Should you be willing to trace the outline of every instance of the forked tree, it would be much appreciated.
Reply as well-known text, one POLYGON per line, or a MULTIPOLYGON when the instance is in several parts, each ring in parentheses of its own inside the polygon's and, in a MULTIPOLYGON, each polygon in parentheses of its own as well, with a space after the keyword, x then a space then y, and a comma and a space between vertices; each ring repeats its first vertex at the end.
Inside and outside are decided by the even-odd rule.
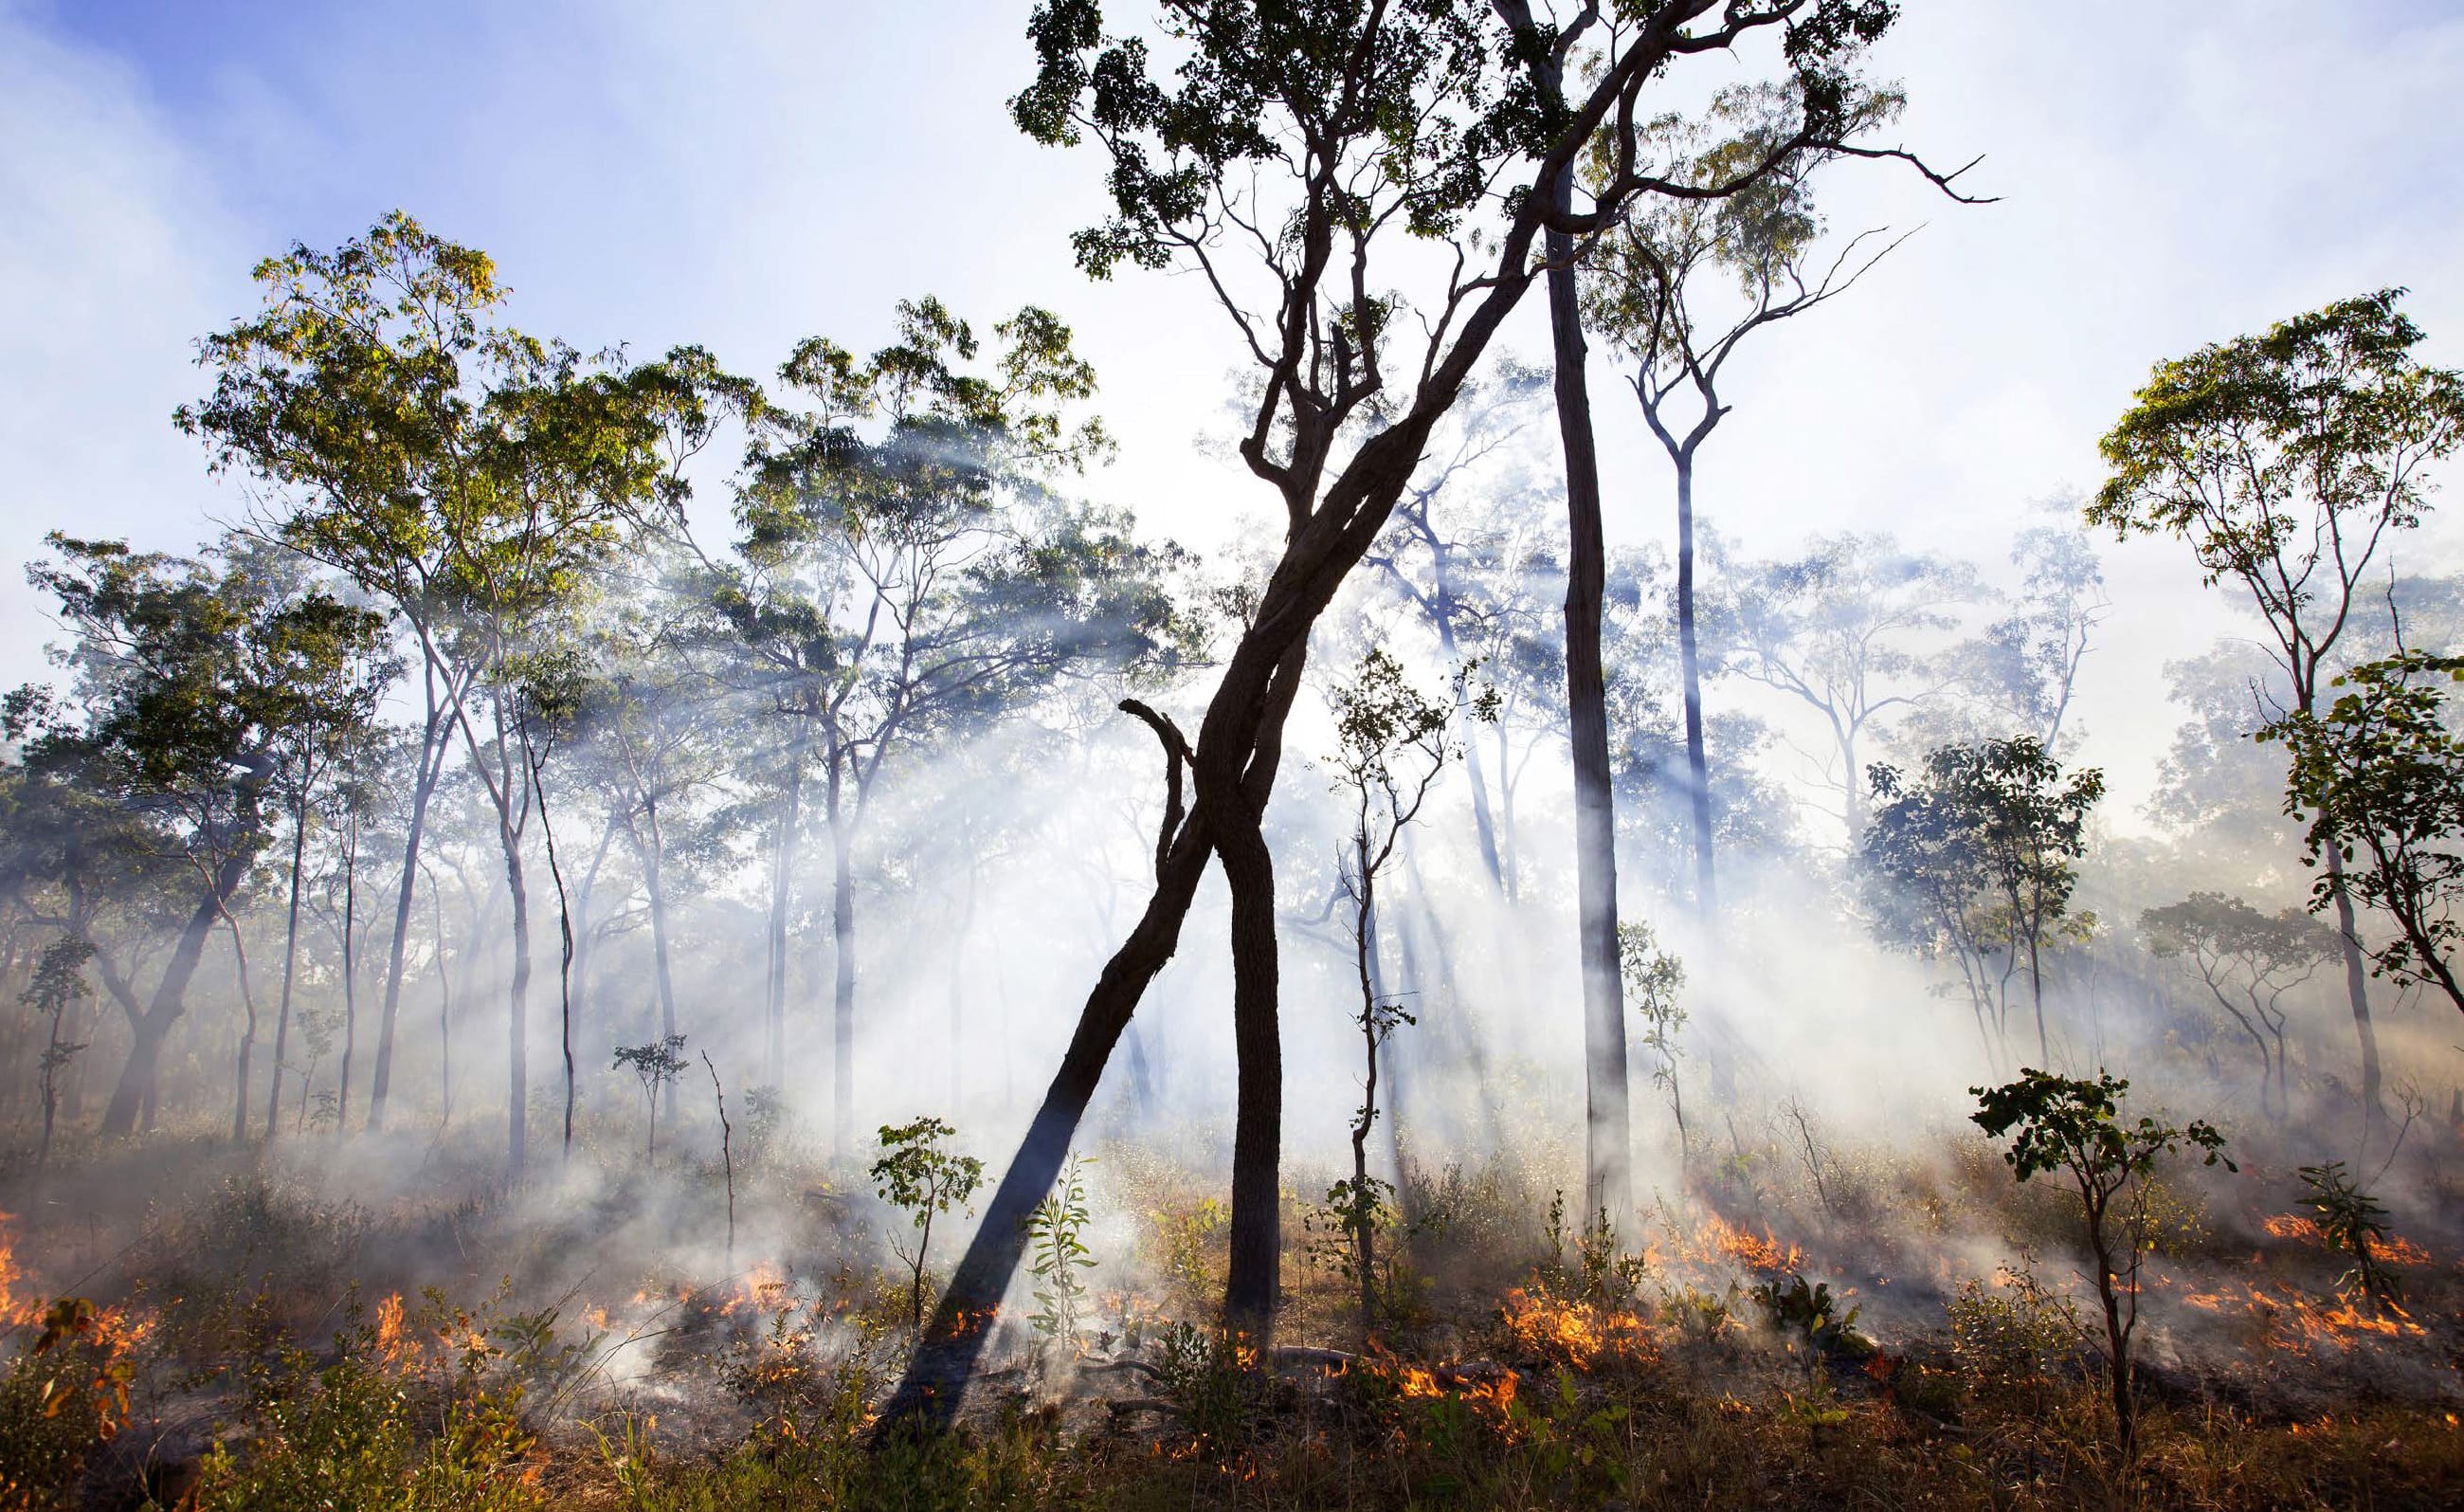
MULTIPOLYGON (((1592 258, 1585 289, 1587 320, 1632 367, 1626 377, 1647 425, 1674 470, 1677 534, 1675 596, 1688 793, 1696 868, 1696 907, 1706 919, 1718 914, 1712 797, 1704 736, 1696 587, 1695 477, 1697 454, 1733 407, 1721 398, 1721 382, 1736 351, 1752 334, 1811 310, 1852 287, 1896 242, 1868 248, 1875 232, 1852 237, 1826 258, 1819 252, 1823 227, 1813 203, 1813 176, 1837 152, 1819 148, 1798 154, 1747 192, 1715 202, 1661 198, 1639 201, 1592 258)), ((1674 120, 1661 127, 1667 150, 1696 182, 1717 182, 1791 132, 1794 103, 1786 89, 1767 84, 1724 90, 1703 120, 1674 120)), ((1872 130, 1897 116, 1903 101, 1896 93, 1877 92, 1859 102, 1866 117, 1851 128, 1872 130)))
MULTIPOLYGON (((1836 138, 1860 91, 1848 67, 1894 13, 1876 0, 1677 1, 1634 16, 1586 4, 1578 15, 1596 62, 1571 99, 1537 79, 1565 28, 1502 16, 1475 0, 1355 0, 1267 10, 1223 0, 1163 0, 1158 20, 1177 61, 1162 73, 1149 37, 1109 34, 1096 0, 1046 0, 1029 23, 1040 70, 1011 109, 1030 136, 1059 145, 1092 139, 1111 160, 1113 214, 1075 238, 1082 267, 1100 278, 1124 264, 1194 269, 1260 377, 1239 456, 1284 506, 1285 545, 1210 698, 1195 743, 1155 714, 1175 795, 1190 773, 1191 801, 1169 803, 1158 840, 1156 892, 1089 995, 1061 1066, 887 1410, 890 1422, 948 1422, 1021 1256, 1026 1219, 1050 1186, 1103 1069, 1147 985, 1171 956, 1202 874, 1219 859, 1229 885, 1238 1076, 1227 1322, 1264 1339, 1278 1292, 1282 1082, 1273 867, 1261 824, 1280 763, 1283 727, 1301 685, 1309 630, 1386 523, 1428 440, 1522 298, 1552 264, 1572 267, 1545 239, 1593 237, 1639 193, 1732 194, 1811 143, 1836 138), (1799 131, 1725 182, 1688 186, 1667 178, 1639 133, 1645 89, 1678 59, 1728 54, 1758 33, 1773 33, 1803 108, 1799 131), (1610 164, 1580 210, 1570 205, 1574 160, 1603 131, 1610 164), (1395 285, 1408 267, 1436 272, 1433 291, 1410 300, 1395 285)), ((1615 1106, 1594 1105, 1595 1146, 1623 1150, 1622 1057, 1613 1067, 1615 1106)), ((1616 986, 1613 938, 1598 967, 1616 986)))

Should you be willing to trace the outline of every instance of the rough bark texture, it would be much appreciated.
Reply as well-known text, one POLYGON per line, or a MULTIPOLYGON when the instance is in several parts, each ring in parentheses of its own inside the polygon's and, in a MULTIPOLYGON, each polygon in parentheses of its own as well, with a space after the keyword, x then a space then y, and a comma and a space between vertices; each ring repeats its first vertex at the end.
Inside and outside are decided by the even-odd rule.
MULTIPOLYGON (((1556 399, 1565 461, 1570 538, 1565 622, 1570 729, 1573 770, 1578 928, 1586 1056, 1586 1223, 1604 1212, 1612 1223, 1623 1227, 1631 1211, 1629 1105, 1621 986, 1617 967, 1615 821, 1600 647, 1605 554, 1596 455, 1590 412, 1573 241, 1565 233, 1550 232, 1546 243, 1556 399)), ((1561 211, 1572 208, 1571 168, 1553 180, 1550 192, 1561 211)))

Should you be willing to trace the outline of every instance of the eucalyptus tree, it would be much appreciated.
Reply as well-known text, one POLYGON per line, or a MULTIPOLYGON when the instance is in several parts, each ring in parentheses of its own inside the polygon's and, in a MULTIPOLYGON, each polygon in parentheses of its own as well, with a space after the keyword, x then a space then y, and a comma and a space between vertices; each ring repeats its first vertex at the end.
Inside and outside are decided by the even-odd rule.
MULTIPOLYGON (((1827 52, 1850 52, 1879 37, 1897 17, 1892 0, 1832 4, 1726 5, 1705 31, 1728 46, 1739 28, 1783 20, 1792 33, 1785 51, 1794 78, 1765 95, 1764 132, 1721 161, 1697 167, 1625 110, 1612 132, 1594 137, 1584 163, 1569 158, 1531 187, 1554 213, 1544 236, 1557 409, 1564 461, 1569 528, 1565 610, 1565 674, 1574 799, 1577 934, 1585 1004, 1586 1049, 1593 1115, 1586 1181, 1607 1198, 1585 1212, 1628 1210, 1624 1028, 1618 956, 1615 800, 1600 646, 1606 563, 1577 266, 1597 253, 1596 234, 1643 207, 1669 201, 1714 203, 1767 193, 1800 166, 1824 154, 1899 160, 1956 198, 1950 181, 1903 149, 1857 143, 1892 114, 1891 98, 1823 63, 1808 71, 1807 58, 1827 52), (1602 220, 1579 228, 1567 222, 1584 168, 1602 220), (1652 162, 1643 195, 1618 195, 1638 161, 1652 162)), ((1560 23, 1553 4, 1546 25, 1535 24, 1529 0, 1492 0, 1493 10, 1516 36, 1515 57, 1542 112, 1564 111, 1569 65, 1581 56, 1586 82, 1596 82, 1595 27, 1607 29, 1609 55, 1616 56, 1619 32, 1638 16, 1645 36, 1686 7, 1661 7, 1635 12, 1584 0, 1560 23)), ((1689 33, 1696 15, 1686 13, 1676 30, 1689 33)), ((1677 54, 1701 37, 1685 34, 1677 54)))
POLYGON ((2282 1002, 2285 995, 2309 981, 2318 967, 2340 954, 2334 933, 2296 907, 2270 916, 2238 898, 2215 892, 2194 892, 2181 901, 2141 912, 2139 926, 2154 956, 2185 961, 2227 1014, 2251 1038, 2260 1063, 2259 1088, 2261 1110, 2280 1123, 2290 1111, 2285 1033, 2290 1016, 2282 1002))
MULTIPOLYGON (((525 1162, 530 907, 522 856, 534 797, 518 680, 505 670, 644 518, 681 511, 684 462, 709 439, 717 408, 741 401, 745 389, 690 347, 645 366, 531 337, 497 322, 506 295, 487 256, 433 235, 398 211, 330 254, 300 245, 257 266, 263 309, 201 343, 200 362, 216 379, 210 396, 177 412, 178 424, 208 441, 216 470, 240 470, 266 485, 259 528, 302 554, 336 567, 401 617, 430 678, 429 749, 457 737, 494 810, 512 900, 515 958, 508 1003, 508 1159, 517 1170, 525 1162)), ((387 1067, 425 804, 418 801, 405 855, 378 1060, 387 1067)), ((381 1123, 385 1085, 381 1072, 370 1122, 381 1123)), ((430 794, 442 756, 421 771, 430 794)))
MULTIPOLYGON (((75 680, 67 705, 44 690, 21 690, 8 701, 8 735, 18 744, 23 774, 57 823, 41 826, 30 870, 66 894, 64 921, 93 946, 95 973, 128 1018, 132 1045, 100 1126, 105 1137, 130 1134, 153 1105, 161 1050, 186 1007, 187 992, 215 924, 231 924, 235 951, 242 948, 232 906, 274 831, 268 804, 280 764, 276 741, 297 710, 293 690, 268 679, 273 664, 252 652, 271 639, 281 606, 263 580, 243 569, 219 570, 212 561, 135 552, 122 543, 79 541, 55 533, 46 539, 56 559, 29 567, 30 581, 54 595, 74 640, 54 653, 75 680), (187 903, 170 953, 143 1004, 121 951, 93 933, 95 894, 132 874, 147 874, 173 908, 187 903)), ((253 1014, 237 1050, 236 1129, 244 1119, 253 1014)))
POLYGON ((1863 780, 1868 746, 1886 721, 1929 700, 1951 680, 1926 643, 1956 624, 1945 608, 1977 597, 1981 590, 1971 567, 1929 553, 1907 553, 1887 534, 1848 533, 1814 540, 1793 558, 1738 564, 1728 574, 1735 632, 1729 665, 1736 674, 1778 691, 1816 715, 1830 748, 1817 758, 1840 799, 1847 849, 1853 856, 1862 840, 1868 806, 1863 780))
POLYGON ((612 601, 586 636, 591 668, 579 715, 588 748, 584 765, 607 811, 609 828, 581 887, 572 990, 579 1001, 585 991, 586 946, 594 935, 586 908, 609 840, 621 834, 639 878, 649 932, 652 984, 662 1037, 679 1034, 673 962, 676 927, 672 915, 676 878, 707 870, 726 842, 715 799, 728 774, 731 744, 748 732, 705 652, 712 634, 705 595, 695 595, 691 583, 671 577, 612 601))
MULTIPOLYGON (((1632 367, 1626 376, 1649 431, 1666 454, 1675 473, 1677 533, 1675 599, 1697 908, 1707 918, 1717 914, 1713 802, 1705 740, 1696 598, 1695 467, 1698 452, 1733 406, 1721 400, 1720 384, 1735 352, 1749 336, 1844 294, 1897 243, 1866 251, 1872 233, 1859 233, 1825 256, 1813 190, 1815 173, 1842 154, 1839 146, 1816 145, 1794 153, 1745 192, 1714 200, 1661 198, 1639 201, 1595 251, 1586 268, 1584 318, 1632 367)), ((1660 125, 1663 151, 1689 183, 1718 183, 1793 134, 1796 102, 1787 90, 1766 83, 1724 89, 1701 118, 1673 118, 1660 125)), ((1875 91, 1858 98, 1844 135, 1871 132, 1897 118, 1904 100, 1896 92, 1875 91)))
MULTIPOLYGON (((365 758, 376 730, 380 700, 402 669, 387 644, 390 638, 384 614, 339 601, 326 588, 309 581, 304 564, 280 548, 251 544, 241 558, 281 600, 258 636, 250 637, 251 679, 279 700, 270 723, 276 766, 273 790, 286 811, 291 835, 282 973, 265 1117, 266 1138, 276 1136, 298 960, 299 922, 309 839, 339 775, 365 758)), ((341 793, 352 832, 354 872, 356 860, 356 791, 341 793)))
POLYGON ((2080 671, 2110 599, 2105 595, 2102 567, 2084 530, 2041 524, 2020 532, 2010 557, 2022 575, 2020 589, 2009 611, 1987 627, 1973 652, 1972 679, 2002 725, 1990 733, 2032 735, 2050 751, 2059 753, 2065 733, 2077 734, 2073 712, 2080 671))
MULTIPOLYGON (((2230 582, 2246 593, 2267 629, 2266 648, 2290 691, 2286 717, 2319 715, 2339 646, 2370 590, 2366 579, 2391 533, 2416 527, 2429 507, 2430 468, 2464 443, 2464 375, 2422 364, 2413 353, 2425 333, 2397 308, 2403 290, 2384 288, 2159 364, 2100 447, 2112 472, 2085 511, 2086 523, 2131 535, 2168 535, 2188 544, 2210 588, 2230 582)), ((2382 1113, 2380 1058, 2367 996, 2365 965, 2341 848, 2329 846, 2321 857, 2343 944, 2345 985, 2359 1044, 2365 1139, 2382 1113)))
POLYGON ((1928 754, 1920 779, 1909 784, 1896 768, 1879 763, 1869 773, 1875 792, 1886 804, 1866 834, 1861 859, 1884 883, 1912 893, 1924 929, 1940 928, 1960 951, 1964 967, 1988 941, 2000 946, 2005 956, 2002 1007, 2007 1013, 2007 984, 2024 955, 2041 1058, 2050 1058, 2050 1039, 2044 1006, 2043 955, 2048 945, 2093 926, 2094 919, 2071 910, 2089 813, 2103 794, 2103 774, 2093 767, 2065 771, 2037 740, 2024 736, 1974 745, 1941 746, 1928 754))
MULTIPOLYGON (((1281 1066, 1273 866, 1262 831, 1287 718, 1303 681, 1309 631, 1384 527, 1429 441, 1510 313, 1553 261, 1543 235, 1593 236, 1635 194, 1671 189, 1635 136, 1643 90, 1680 57, 1727 54, 1756 33, 1772 33, 1808 105, 1806 140, 1829 134, 1854 87, 1847 62, 1890 21, 1888 5, 1819 1, 1726 6, 1692 0, 1596 20, 1596 64, 1573 100, 1534 86, 1530 65, 1549 56, 1553 30, 1500 17, 1473 0, 1344 0, 1294 10, 1199 0, 1165 0, 1157 13, 1177 62, 1162 76, 1147 37, 1108 33, 1096 0, 1046 0, 1029 21, 1040 69, 1011 109, 1030 136, 1059 145, 1093 139, 1111 162, 1112 214, 1075 237, 1082 267, 1102 278, 1124 264, 1195 269, 1261 380, 1239 456, 1284 506, 1284 548, 1222 671, 1194 743, 1150 710, 1175 791, 1191 773, 1189 804, 1169 803, 1157 843, 1156 892, 1087 1001, 1068 1051, 914 1354, 889 1415, 946 1422, 1022 1254, 1023 1222, 1050 1187, 1101 1072, 1146 986, 1171 956, 1201 876, 1219 859, 1230 887, 1238 1080, 1227 1318, 1258 1335, 1271 1326, 1280 1252, 1281 1066), (1550 191, 1604 128, 1617 166, 1577 211, 1550 191), (1435 292, 1410 302, 1391 280, 1435 264, 1435 292)), ((1613 1058, 1594 1048, 1594 1175, 1603 1202, 1625 1203, 1622 1022, 1594 1015, 1594 1037, 1618 1036, 1613 1058)), ((1757 164, 1700 193, 1730 192, 1769 167, 1757 164)))
POLYGON ((1000 348, 978 373, 979 341, 969 325, 931 299, 899 305, 899 340, 864 360, 821 338, 803 342, 780 373, 785 386, 821 401, 811 412, 762 407, 749 480, 739 494, 737 562, 714 565, 715 601, 746 650, 750 683, 785 725, 781 812, 772 875, 769 1034, 773 1067, 784 1069, 784 922, 806 766, 818 767, 821 812, 831 842, 833 1145, 845 1153, 853 1133, 856 985, 856 845, 886 769, 932 742, 995 722, 1061 678, 1170 654, 1174 612, 1155 576, 1163 554, 1132 539, 1126 518, 1063 501, 1049 485, 1110 449, 1097 421, 1069 422, 1068 409, 1093 395, 1095 378, 1056 316, 1032 306, 994 327, 1000 348))
MULTIPOLYGON (((1520 478, 1489 477, 1535 415, 1545 375, 1507 362, 1488 378, 1472 380, 1449 419, 1450 444, 1433 452, 1438 463, 1416 478, 1394 506, 1394 527, 1364 559, 1427 621, 1444 665, 1458 667, 1489 662, 1515 638, 1538 630, 1542 613, 1530 578, 1540 533, 1535 510, 1516 506, 1537 501, 1520 478)), ((1487 878, 1501 896, 1515 896, 1479 742, 1466 738, 1463 747, 1476 839, 1487 878)), ((1511 769, 1500 719, 1498 798, 1510 804, 1511 769)), ((1458 715, 1468 715, 1472 682, 1458 685, 1458 715)), ((1543 577, 1556 575, 1552 561, 1543 577)))

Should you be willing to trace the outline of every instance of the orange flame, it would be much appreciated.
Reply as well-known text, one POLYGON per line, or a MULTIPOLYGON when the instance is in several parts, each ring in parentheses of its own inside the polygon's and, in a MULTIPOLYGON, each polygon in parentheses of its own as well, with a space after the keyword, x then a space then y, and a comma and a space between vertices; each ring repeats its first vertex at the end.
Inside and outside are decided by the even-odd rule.
POLYGON ((1608 1308, 1593 1302, 1559 1299, 1541 1289, 1515 1288, 1507 1293, 1501 1312, 1509 1338, 1528 1354, 1587 1370, 1605 1356, 1632 1363, 1644 1363, 1657 1355, 1646 1322, 1632 1312, 1608 1308))

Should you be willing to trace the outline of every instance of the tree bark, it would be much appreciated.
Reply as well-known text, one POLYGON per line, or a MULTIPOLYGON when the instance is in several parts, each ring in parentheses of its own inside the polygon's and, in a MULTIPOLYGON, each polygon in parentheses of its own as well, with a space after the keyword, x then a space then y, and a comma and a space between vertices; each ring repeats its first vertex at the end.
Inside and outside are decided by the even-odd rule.
MULTIPOLYGON (((1620 1229, 1631 1214, 1629 1095, 1626 1080, 1627 1056, 1617 945, 1615 816, 1600 647, 1605 559, 1596 455, 1590 411, 1572 237, 1552 230, 1547 234, 1548 285, 1555 372, 1555 392, 1565 461, 1570 540, 1565 614, 1570 729, 1573 769, 1578 929, 1586 1051, 1586 1224, 1603 1212, 1620 1229)), ((1572 168, 1554 178, 1549 190, 1560 211, 1572 211, 1572 168)))
POLYGON ((855 989, 855 931, 851 822, 845 811, 840 767, 834 759, 827 788, 827 817, 833 854, 832 931, 834 945, 833 1033, 833 1150, 844 1159, 852 1149, 854 1079, 853 1064, 855 989))
POLYGON ((1685 746, 1696 860, 1698 910, 1706 923, 1715 920, 1718 912, 1712 812, 1704 729, 1695 587, 1696 555, 1693 500, 1693 458, 1689 448, 1676 459, 1678 539, 1676 587, 1685 746))
POLYGON ((125 1137, 135 1132, 141 1112, 151 1098, 155 1086, 160 1051, 184 1009, 184 997, 213 924, 222 913, 224 902, 244 878, 252 857, 243 853, 225 859, 187 922, 143 1014, 130 1016, 132 1043, 118 1084, 105 1109, 99 1132, 105 1137, 125 1137))
POLYGON ((336 1136, 340 1137, 347 1128, 348 1101, 356 1047, 356 972, 358 957, 356 928, 356 876, 359 842, 358 814, 355 809, 347 821, 344 854, 344 887, 341 939, 341 967, 344 1010, 342 1049, 338 1077, 336 1136))
POLYGON ((2365 1146, 2383 1116, 2381 1061, 2367 996, 2367 969, 2358 935, 2356 912, 2343 881, 2344 869, 2339 851, 2331 846, 2327 848, 2327 864, 2337 913, 2338 935, 2347 995, 2360 1047, 2365 1146))
MULTIPOLYGON (((295 984, 301 878, 305 840, 305 794, 294 810, 295 843, 290 871, 283 977, 278 1008, 274 1065, 266 1114, 266 1138, 270 1144, 278 1132, 279 1095, 295 984)), ((242 1086, 246 1085, 246 1053, 242 1055, 242 1086)))
POLYGON ((800 836, 803 774, 809 747, 809 715, 799 711, 788 749, 778 838, 775 850, 767 940, 767 995, 765 1005, 769 1079, 774 1086, 782 1086, 786 1076, 784 1035, 787 967, 787 919, 800 836))
POLYGON ((370 1133, 384 1129, 390 1084, 400 1000, 406 973, 406 953, 414 901, 427 811, 441 773, 447 749, 445 712, 430 689, 429 713, 414 787, 395 911, 376 1047, 366 1127, 370 1133))

